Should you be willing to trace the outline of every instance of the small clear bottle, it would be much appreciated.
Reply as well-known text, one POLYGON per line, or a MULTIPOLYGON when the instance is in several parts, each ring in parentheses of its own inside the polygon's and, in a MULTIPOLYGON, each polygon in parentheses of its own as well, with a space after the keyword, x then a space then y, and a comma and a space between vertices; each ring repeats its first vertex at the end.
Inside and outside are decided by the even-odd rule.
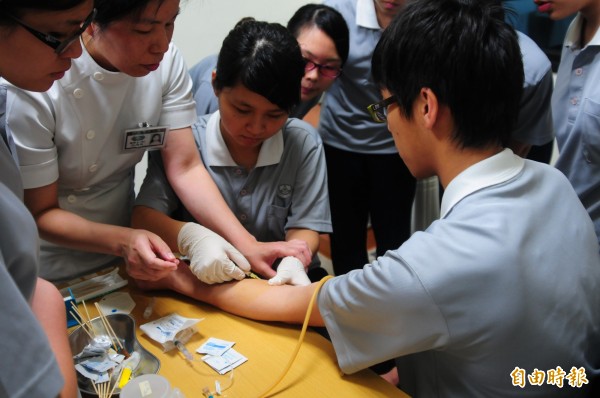
POLYGON ((177 388, 172 388, 168 380, 163 376, 155 374, 144 374, 130 380, 123 388, 120 393, 120 398, 185 398, 184 394, 177 388))

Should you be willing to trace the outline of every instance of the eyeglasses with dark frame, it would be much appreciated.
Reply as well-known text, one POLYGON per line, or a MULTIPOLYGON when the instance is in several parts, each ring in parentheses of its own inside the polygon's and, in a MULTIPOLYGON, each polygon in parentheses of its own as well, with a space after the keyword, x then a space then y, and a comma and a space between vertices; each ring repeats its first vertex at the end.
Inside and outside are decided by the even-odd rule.
POLYGON ((376 103, 374 103, 368 106, 367 109, 373 120, 378 123, 385 123, 387 120, 387 110, 388 106, 397 101, 396 95, 393 95, 376 103))
POLYGON ((45 44, 54 49, 55 53, 59 55, 66 51, 71 44, 77 40, 85 30, 93 21, 96 15, 97 11, 94 7, 92 11, 81 24, 79 29, 71 36, 64 40, 60 40, 51 34, 43 33, 31 27, 19 19, 9 14, 4 14, 6 15, 33 35, 45 44))
POLYGON ((322 65, 308 59, 304 58, 305 64, 305 72, 308 72, 318 68, 319 72, 322 76, 327 77, 332 79, 336 78, 341 75, 342 70, 341 68, 327 65, 322 65))

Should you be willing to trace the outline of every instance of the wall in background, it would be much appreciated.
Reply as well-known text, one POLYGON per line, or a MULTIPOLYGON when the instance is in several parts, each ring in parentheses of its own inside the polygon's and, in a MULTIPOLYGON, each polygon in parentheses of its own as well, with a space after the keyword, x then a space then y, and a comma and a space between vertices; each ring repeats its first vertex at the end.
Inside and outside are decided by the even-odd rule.
MULTIPOLYGON (((299 7, 312 1, 309 0, 181 0, 181 13, 176 22, 173 40, 182 52, 189 68, 202 58, 210 54, 217 53, 225 36, 241 18, 251 16, 256 19, 280 23, 285 26, 288 20, 299 7)), ((321 3, 321 0, 315 0, 314 3, 321 3)))

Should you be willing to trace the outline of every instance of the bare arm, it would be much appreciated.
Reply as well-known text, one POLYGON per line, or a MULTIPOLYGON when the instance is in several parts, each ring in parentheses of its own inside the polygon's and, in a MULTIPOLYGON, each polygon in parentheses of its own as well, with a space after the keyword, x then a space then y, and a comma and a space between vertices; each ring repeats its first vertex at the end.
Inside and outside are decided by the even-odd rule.
POLYGON ((145 229, 154 233, 160 236, 174 252, 178 252, 178 247, 177 240, 179 232, 185 223, 174 219, 163 213, 152 208, 144 206, 134 206, 132 217, 132 227, 137 228, 145 229))
POLYGON ((283 242, 260 243, 242 226, 226 204, 219 190, 201 162, 193 136, 191 128, 171 131, 167 139, 167 145, 161 150, 166 174, 171 185, 185 206, 200 223, 223 237, 237 247, 251 263, 255 271, 267 277, 274 276, 275 272, 271 268, 273 261, 279 257, 292 256, 299 258, 304 264, 309 264, 312 255, 307 245, 296 241, 287 243, 283 242))
POLYGON ((286 234, 286 241, 296 240, 305 241, 309 248, 312 253, 317 253, 319 246, 319 233, 315 231, 308 229, 289 229, 286 234))
POLYGON ((63 388, 60 394, 60 398, 73 397, 77 397, 77 381, 70 347, 66 327, 66 315, 64 302, 62 297, 56 287, 49 282, 39 278, 32 299, 31 306, 34 314, 48 338, 51 348, 54 353, 63 377, 65 381, 63 388))
MULTIPOLYGON (((196 278, 185 264, 180 264, 177 271, 170 274, 156 285, 148 287, 164 289, 170 289, 192 298, 208 303, 233 314, 256 320, 267 321, 278 321, 297 324, 301 324, 304 320, 308 305, 313 294, 317 287, 317 282, 307 286, 293 286, 289 285, 271 286, 264 280, 248 279, 220 284, 208 285, 203 283, 196 278)), ((315 302, 309 323, 314 326, 324 326, 323 320, 315 300, 315 302)))
POLYGON ((128 272, 133 276, 140 279, 154 279, 164 276, 164 273, 175 270, 177 261, 168 247, 158 236, 147 231, 139 230, 118 226, 93 222, 73 213, 60 208, 58 202, 58 185, 57 182, 43 187, 25 190, 25 203, 34 217, 41 237, 52 242, 79 250, 110 254, 124 257, 128 265, 128 272))

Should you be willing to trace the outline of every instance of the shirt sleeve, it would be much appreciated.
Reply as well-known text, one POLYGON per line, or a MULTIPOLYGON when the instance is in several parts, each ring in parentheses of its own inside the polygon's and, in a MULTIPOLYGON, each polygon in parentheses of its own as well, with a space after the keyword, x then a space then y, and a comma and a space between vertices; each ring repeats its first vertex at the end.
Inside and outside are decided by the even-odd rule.
POLYGON ((328 281, 323 287, 318 297, 319 309, 331 338, 341 369, 346 373, 353 373, 383 361, 418 352, 442 347, 449 339, 446 323, 439 309, 422 284, 417 273, 403 260, 399 250, 389 252, 371 264, 366 265, 362 270, 356 270, 328 281))
POLYGON ((323 144, 317 132, 307 123, 298 120, 292 119, 287 127, 291 129, 304 130, 304 134, 297 132, 292 132, 286 135, 286 147, 293 141, 292 152, 302 156, 297 171, 291 207, 286 224, 285 229, 300 228, 310 229, 322 233, 332 232, 327 183, 327 174, 323 144))
POLYGON ((554 131, 551 107, 551 99, 554 85, 550 60, 532 39, 521 32, 517 32, 523 61, 524 73, 524 82, 523 91, 520 103, 520 109, 517 123, 511 137, 519 142, 531 145, 542 145, 554 140, 554 131))
POLYGON ((183 58, 177 48, 171 43, 169 52, 165 56, 162 62, 167 62, 170 64, 161 69, 163 86, 163 107, 159 122, 162 125, 168 125, 172 129, 177 129, 191 126, 196 120, 196 115, 195 104, 192 95, 192 82, 183 58))
POLYGON ((7 97, 6 126, 15 140, 24 189, 35 188, 48 185, 58 180, 59 174, 58 155, 54 134, 56 127, 55 114, 52 103, 46 93, 39 93, 22 90, 13 86, 9 86, 7 97))
POLYGON ((216 68, 218 57, 215 53, 212 55, 208 56, 192 67, 189 72, 192 80, 193 86, 192 90, 196 107, 197 115, 200 116, 207 114, 211 114, 218 110, 218 99, 215 94, 212 84, 212 73, 216 68))
POLYGON ((553 88, 553 81, 551 68, 549 69, 538 83, 525 86, 523 90, 518 118, 517 127, 513 132, 513 138, 518 141, 532 145, 542 145, 554 140, 554 132, 551 107, 551 100, 553 88))

